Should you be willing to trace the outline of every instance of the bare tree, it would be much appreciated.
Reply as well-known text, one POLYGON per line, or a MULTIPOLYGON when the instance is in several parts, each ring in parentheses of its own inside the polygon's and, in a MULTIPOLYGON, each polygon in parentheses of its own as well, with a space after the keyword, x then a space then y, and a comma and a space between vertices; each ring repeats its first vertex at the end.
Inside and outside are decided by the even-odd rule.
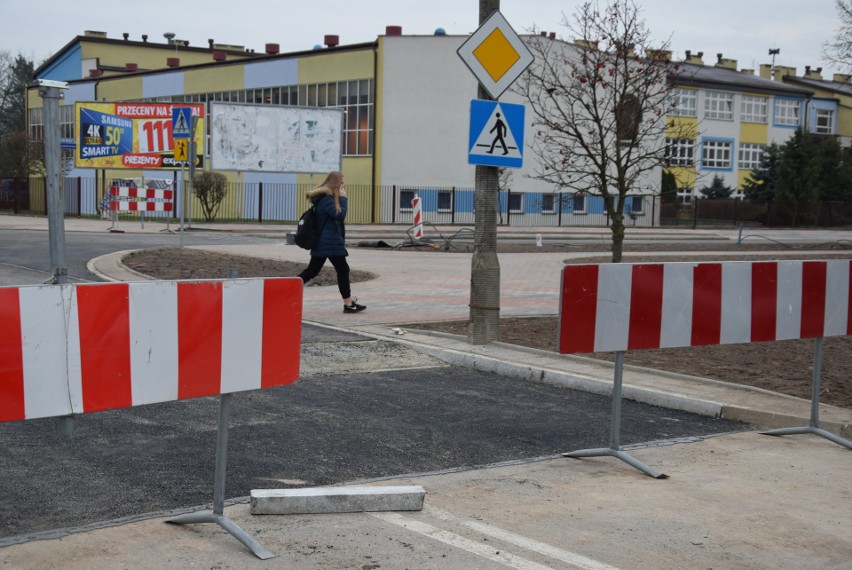
POLYGON ((839 22, 839 26, 835 32, 834 39, 823 44, 823 55, 829 63, 835 64, 847 70, 852 69, 852 0, 836 0, 836 8, 839 22))
POLYGON ((556 189, 602 196, 610 221, 612 236, 612 262, 621 262, 624 236, 625 199, 629 191, 657 191, 660 179, 659 169, 664 159, 666 135, 679 139, 677 123, 665 124, 670 88, 669 80, 678 68, 671 60, 667 42, 651 48, 649 33, 636 5, 631 0, 612 0, 602 8, 595 2, 586 2, 579 7, 572 21, 565 17, 562 23, 576 39, 574 44, 535 35, 528 45, 537 59, 515 87, 529 102, 534 118, 532 147, 540 160, 534 177, 554 185, 556 189))

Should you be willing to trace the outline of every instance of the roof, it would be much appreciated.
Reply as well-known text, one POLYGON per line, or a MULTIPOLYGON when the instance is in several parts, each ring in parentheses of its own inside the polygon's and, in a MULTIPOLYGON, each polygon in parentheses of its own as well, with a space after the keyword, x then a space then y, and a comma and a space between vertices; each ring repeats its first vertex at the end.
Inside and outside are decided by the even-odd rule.
POLYGON ((792 76, 783 76, 783 82, 799 84, 805 87, 815 89, 821 91, 828 91, 839 95, 852 96, 852 83, 792 76))
POLYGON ((764 78, 751 74, 727 68, 683 63, 678 63, 675 73, 674 83, 678 85, 699 87, 713 89, 731 90, 804 97, 809 97, 814 94, 811 90, 764 78))

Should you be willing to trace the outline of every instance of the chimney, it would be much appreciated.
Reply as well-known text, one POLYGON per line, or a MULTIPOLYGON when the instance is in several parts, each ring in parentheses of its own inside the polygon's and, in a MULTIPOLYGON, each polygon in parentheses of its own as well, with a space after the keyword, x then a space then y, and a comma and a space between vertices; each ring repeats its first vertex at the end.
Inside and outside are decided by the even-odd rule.
POLYGON ((690 50, 686 50, 685 53, 686 54, 685 63, 697 65, 704 65, 703 59, 704 52, 697 52, 694 56, 690 50))
POLYGON ((772 79, 772 66, 769 64, 761 64, 759 71, 759 77, 766 79, 772 79))
POLYGON ((129 33, 123 33, 123 38, 126 42, 129 38, 129 33))
POLYGON ((741 73, 747 75, 755 75, 755 71, 754 69, 750 69, 744 68, 740 70, 741 73))
POLYGON ((651 59, 662 62, 671 62, 672 53, 670 50, 654 49, 647 50, 647 54, 651 59))
POLYGON ((810 79, 818 80, 822 80, 821 72, 823 71, 821 67, 812 70, 810 66, 805 66, 805 70, 804 77, 810 79))
POLYGON ((213 44, 214 46, 215 40, 212 38, 207 39, 208 43, 209 49, 213 49, 213 44))
POLYGON ((277 54, 279 53, 280 47, 278 43, 266 43, 265 46, 265 53, 270 55, 277 54))
POLYGON ((138 70, 138 65, 135 63, 127 63, 125 64, 125 68, 124 70, 128 72, 134 72, 138 70))
POLYGON ((732 70, 736 70, 737 66, 737 61, 732 59, 724 58, 722 53, 717 53, 717 62, 714 67, 728 69, 732 70))
POLYGON ((176 57, 167 57, 166 59, 166 63, 168 67, 179 67, 180 65, 180 58, 176 57))
POLYGON ((212 55, 213 55, 214 62, 215 61, 225 61, 227 56, 225 51, 219 50, 214 50, 212 55))
POLYGON ((324 35, 324 43, 327 47, 331 48, 339 46, 339 35, 324 35))
POLYGON ((592 41, 577 39, 574 43, 579 47, 588 49, 593 50, 597 50, 598 46, 598 41, 592 41))
POLYGON ((554 32, 550 32, 549 36, 548 36, 550 40, 555 40, 556 38, 556 33, 554 32))
POLYGON ((402 36, 402 26, 396 26, 390 25, 392 26, 386 26, 386 30, 385 35, 388 36, 402 36))
POLYGON ((89 72, 89 77, 100 77, 103 73, 103 71, 99 69, 91 69, 89 72))
MULTIPOLYGON (((541 37, 547 37, 547 32, 545 31, 541 31, 540 34, 541 37)), ((579 40, 577 41, 581 41, 583 40, 579 40)))
POLYGON ((844 83, 848 83, 852 82, 852 75, 835 73, 833 76, 833 81, 835 82, 844 83))
POLYGON ((148 37, 148 35, 146 34, 141 35, 143 42, 147 43, 148 37))

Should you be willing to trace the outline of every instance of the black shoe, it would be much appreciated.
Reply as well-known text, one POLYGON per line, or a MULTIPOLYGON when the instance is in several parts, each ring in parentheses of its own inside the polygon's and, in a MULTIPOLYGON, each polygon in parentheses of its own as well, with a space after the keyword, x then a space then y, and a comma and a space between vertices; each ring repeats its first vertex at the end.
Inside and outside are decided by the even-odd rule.
POLYGON ((366 310, 366 305, 357 304, 357 298, 353 298, 350 305, 344 305, 343 313, 357 313, 366 310))

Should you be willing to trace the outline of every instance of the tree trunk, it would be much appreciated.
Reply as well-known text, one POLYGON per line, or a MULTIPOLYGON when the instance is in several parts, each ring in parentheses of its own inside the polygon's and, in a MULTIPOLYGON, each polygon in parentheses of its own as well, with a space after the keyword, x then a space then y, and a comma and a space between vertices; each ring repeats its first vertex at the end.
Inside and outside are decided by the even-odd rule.
POLYGON ((617 212, 611 215, 611 222, 612 244, 611 248, 612 254, 611 262, 618 263, 622 262, 623 244, 625 234, 624 217, 623 212, 617 212))

